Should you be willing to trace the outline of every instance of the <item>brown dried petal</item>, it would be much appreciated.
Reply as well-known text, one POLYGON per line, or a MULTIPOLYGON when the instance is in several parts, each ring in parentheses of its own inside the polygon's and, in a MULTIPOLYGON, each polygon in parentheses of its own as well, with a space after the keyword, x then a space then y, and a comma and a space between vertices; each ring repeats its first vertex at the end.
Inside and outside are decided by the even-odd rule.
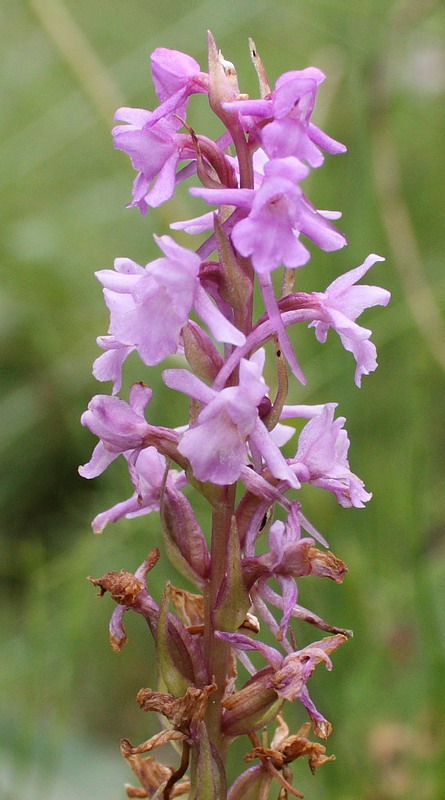
POLYGON ((247 630, 256 634, 258 634, 260 630, 260 624, 258 618, 254 615, 248 612, 243 623, 239 628, 239 630, 247 630))
POLYGON ((244 760, 248 762, 252 761, 257 758, 261 759, 266 758, 270 760, 273 764, 278 769, 282 767, 284 763, 283 757, 280 752, 271 748, 261 747, 261 746, 255 748, 247 753, 244 760))
POLYGON ((147 798, 148 796, 145 790, 141 788, 135 787, 128 784, 125 784, 126 793, 128 798, 147 798))
POLYGON ((121 649, 128 641, 125 628, 123 622, 123 617, 126 611, 125 606, 118 605, 114 610, 109 623, 109 639, 111 647, 113 651, 119 653, 121 649))
POLYGON ((152 757, 143 757, 139 755, 133 755, 129 754, 126 758, 133 771, 146 791, 148 792, 149 796, 157 790, 161 784, 168 781, 174 771, 173 767, 162 764, 152 757))
MULTIPOLYGON (((289 728, 287 724, 284 719, 283 715, 280 713, 276 715, 276 720, 277 726, 274 735, 271 742, 271 747, 274 749, 279 750, 283 742, 288 738, 289 734, 289 728)), ((310 723, 304 723, 308 726, 306 730, 310 730, 310 723)))
POLYGON ((216 685, 212 684, 201 690, 190 686, 183 697, 177 698, 168 693, 154 692, 149 689, 142 689, 138 692, 137 699, 140 706, 146 711, 152 710, 162 714, 169 720, 175 729, 184 733, 189 733, 190 729, 200 721, 204 719, 209 695, 217 689, 216 685))
MULTIPOLYGON (((100 596, 109 591, 115 601, 121 605, 130 606, 134 605, 137 597, 142 590, 146 589, 144 583, 134 574, 123 569, 119 572, 110 572, 98 579, 89 576, 88 579, 92 584, 100 588, 100 596)), ((137 571, 138 576, 145 578, 147 574, 155 565, 159 559, 160 553, 156 547, 152 550, 137 571)))
POLYGON ((160 557, 160 551, 157 547, 153 548, 137 570, 136 569, 135 576, 139 579, 143 579, 145 580, 148 573, 155 566, 158 561, 160 557))
POLYGON ((338 583, 342 583, 344 576, 348 570, 344 562, 329 551, 322 551, 312 546, 307 553, 311 563, 311 570, 312 574, 322 577, 327 577, 338 583))
MULTIPOLYGON (((175 772, 174 767, 160 763, 155 759, 151 757, 142 758, 141 756, 129 754, 125 756, 135 774, 144 788, 142 789, 127 785, 126 788, 127 796, 132 797, 151 797, 159 788, 162 784, 166 784, 167 782, 175 772)), ((174 797, 179 796, 189 791, 190 787, 189 780, 175 785, 170 792, 169 796, 174 797)))
POLYGON ((113 651, 117 653, 121 651, 122 647, 128 643, 128 638, 126 635, 123 637, 118 637, 114 634, 110 632, 109 639, 110 645, 113 651))
MULTIPOLYGON (((325 756, 326 749, 322 744, 309 741, 306 736, 310 729, 311 723, 306 723, 296 734, 282 739, 279 745, 275 741, 281 737, 274 736, 273 746, 270 748, 260 747, 256 747, 247 753, 244 761, 249 762, 257 758, 263 759, 268 758, 277 769, 281 769, 287 764, 301 757, 307 757, 311 771, 314 773, 316 768, 326 762, 335 760, 335 756, 325 756)), ((283 719, 283 733, 287 727, 283 719)))
MULTIPOLYGON (((180 783, 175 784, 170 790, 169 794, 169 798, 174 798, 186 794, 190 791, 190 781, 187 780, 180 783)), ((146 798, 153 795, 148 795, 144 789, 131 786, 132 785, 125 784, 126 792, 128 797, 133 798, 146 798)))
POLYGON ((204 598, 200 595, 192 593, 188 591, 171 586, 170 589, 170 597, 176 612, 180 619, 188 626, 197 626, 202 624, 204 620, 204 598))
POLYGON ((190 792, 191 785, 189 779, 182 782, 175 784, 172 788, 169 793, 169 798, 174 798, 179 796, 190 792))
POLYGON ((315 735, 319 737, 319 738, 328 739, 332 732, 332 725, 327 719, 319 720, 311 715, 312 724, 315 735))
POLYGON ((142 582, 136 579, 134 575, 126 570, 122 570, 119 572, 110 572, 98 579, 87 577, 92 583, 100 588, 100 594, 97 596, 103 596, 108 590, 115 601, 122 605, 131 606, 133 605, 138 594, 145 588, 142 582))
POLYGON ((127 759, 131 756, 146 753, 172 741, 182 740, 186 738, 185 734, 177 730, 169 729, 156 734, 138 746, 134 747, 128 739, 122 739, 120 743, 120 748, 123 755, 127 759))
POLYGON ((308 757, 309 765, 312 772, 324 763, 335 760, 335 755, 325 756, 326 749, 322 744, 310 741, 304 737, 297 735, 288 738, 287 742, 281 747, 281 753, 286 764, 300 757, 308 757))

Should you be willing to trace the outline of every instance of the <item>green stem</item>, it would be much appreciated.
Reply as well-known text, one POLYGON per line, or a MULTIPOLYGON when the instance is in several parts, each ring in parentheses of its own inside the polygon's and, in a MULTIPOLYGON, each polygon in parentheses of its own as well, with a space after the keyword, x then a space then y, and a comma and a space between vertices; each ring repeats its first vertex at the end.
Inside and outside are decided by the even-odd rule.
POLYGON ((239 124, 233 125, 227 124, 229 128, 235 148, 239 166, 240 174, 240 188, 254 189, 253 161, 249 146, 243 131, 239 124))
POLYGON ((207 728, 210 740, 224 760, 227 745, 221 732, 221 720, 222 710, 221 703, 227 682, 230 663, 230 646, 226 643, 215 637, 214 611, 221 585, 226 573, 227 556, 232 516, 234 512, 236 484, 220 487, 219 497, 214 504, 212 519, 211 563, 209 585, 204 594, 205 608, 204 648, 209 674, 209 681, 215 681, 218 689, 210 696, 207 709, 206 720, 207 728))

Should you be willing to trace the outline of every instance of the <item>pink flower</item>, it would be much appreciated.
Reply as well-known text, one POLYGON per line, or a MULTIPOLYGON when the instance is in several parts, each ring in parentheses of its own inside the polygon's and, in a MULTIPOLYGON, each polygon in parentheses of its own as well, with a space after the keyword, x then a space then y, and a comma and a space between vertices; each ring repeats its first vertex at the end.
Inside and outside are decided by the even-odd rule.
POLYGON ((390 299, 390 293, 386 290, 376 286, 354 285, 375 263, 386 259, 372 253, 365 260, 362 265, 344 274, 332 282, 323 293, 313 293, 313 297, 319 301, 323 309, 323 320, 311 322, 310 326, 315 328, 317 339, 321 342, 325 342, 329 328, 333 327, 337 331, 346 350, 352 352, 356 360, 355 383, 360 387, 362 374, 366 375, 375 370, 377 366, 376 355, 376 349, 373 343, 369 341, 371 331, 356 324, 355 320, 365 309, 378 305, 386 306, 390 299))
POLYGON ((289 469, 283 456, 259 417, 258 406, 268 389, 262 378, 262 371, 265 355, 261 349, 248 360, 242 359, 240 363, 239 385, 228 387, 216 392, 186 370, 166 370, 163 374, 164 381, 171 388, 184 392, 204 405, 195 424, 188 428, 182 437, 178 449, 190 462, 195 476, 200 480, 223 485, 235 482, 240 476, 242 468, 249 460, 248 443, 255 448, 275 476, 298 486, 295 476, 289 469))
POLYGON ((107 510, 97 515, 92 523, 94 533, 101 533, 108 523, 116 522, 124 517, 129 518, 146 514, 155 511, 159 511, 161 493, 165 479, 170 486, 180 486, 186 482, 184 474, 174 470, 170 470, 165 478, 166 462, 164 457, 158 453, 154 447, 150 446, 142 450, 133 465, 129 459, 128 454, 124 454, 127 459, 130 476, 135 490, 130 498, 116 504, 107 510))
POLYGON ((318 167, 323 163, 324 159, 319 147, 334 155, 347 151, 344 145, 328 136, 310 121, 314 107, 319 84, 325 79, 325 74, 313 66, 302 70, 286 72, 278 78, 274 91, 263 100, 242 100, 224 104, 226 108, 235 110, 249 118, 247 123, 250 129, 253 121, 268 121, 266 125, 261 125, 256 128, 256 133, 265 151, 270 158, 283 158, 290 156, 306 161, 313 167, 318 167))
POLYGON ((311 205, 297 184, 308 174, 309 169, 294 157, 270 160, 264 167, 264 179, 258 190, 244 189, 211 189, 191 188, 191 194, 202 197, 207 203, 233 205, 247 212, 246 217, 235 223, 231 235, 232 240, 240 255, 251 257, 254 268, 259 273, 269 273, 282 264, 290 268, 301 266, 309 260, 310 254, 298 238, 300 233, 305 234, 321 248, 328 251, 342 248, 346 243, 345 237, 333 226, 331 222, 311 205))
POLYGON ((230 633, 218 631, 214 635, 241 651, 249 651, 256 650, 268 661, 270 666, 262 670, 249 680, 249 684, 256 684, 259 690, 264 689, 272 689, 281 698, 292 702, 298 699, 305 705, 312 719, 318 723, 318 735, 325 738, 329 733, 330 725, 315 707, 310 698, 306 685, 318 663, 324 662, 328 670, 333 669, 329 654, 343 644, 348 639, 342 634, 326 637, 284 657, 277 649, 239 633, 230 633))
POLYGON ((172 197, 176 183, 176 169, 179 159, 196 159, 195 147, 189 135, 176 133, 184 123, 189 96, 194 93, 208 93, 208 75, 200 71, 199 64, 191 57, 178 51, 158 47, 151 55, 152 72, 156 90, 161 103, 154 111, 136 108, 122 107, 116 111, 115 119, 128 124, 118 125, 112 131, 115 147, 124 151, 130 156, 133 166, 138 172, 133 188, 133 198, 129 206, 138 206, 142 214, 146 214, 149 207, 156 207, 172 197))
POLYGON ((353 506, 360 508, 372 497, 365 489, 362 481, 354 474, 350 470, 347 456, 350 443, 346 432, 343 428, 345 417, 340 417, 334 420, 334 414, 337 404, 328 402, 320 414, 312 418, 303 429, 299 438, 297 453, 290 463, 298 478, 302 482, 308 482, 315 486, 332 491, 340 505, 347 507, 353 506))
POLYGON ((126 453, 130 451, 134 461, 142 449, 147 446, 144 439, 145 435, 150 432, 151 426, 145 421, 144 412, 146 407, 151 400, 152 392, 147 386, 137 383, 130 388, 130 404, 115 396, 97 395, 91 400, 86 411, 82 414, 81 423, 99 437, 100 441, 96 447, 89 462, 79 468, 79 474, 86 478, 94 478, 101 474, 120 453, 126 453))
POLYGON ((180 159, 193 159, 197 157, 189 135, 177 133, 175 129, 181 125, 177 120, 155 119, 152 113, 140 109, 120 108, 115 117, 129 124, 116 126, 112 132, 116 149, 122 150, 128 154, 134 167, 138 172, 133 187, 133 198, 128 207, 138 206, 142 214, 146 214, 149 207, 157 207, 171 198, 176 187, 176 168, 180 159))
POLYGON ((117 393, 121 390, 122 384, 122 370, 123 364, 128 356, 136 347, 124 345, 112 336, 102 336, 97 338, 97 343, 105 352, 94 361, 93 368, 93 374, 96 379, 100 381, 113 381, 113 394, 117 393))
POLYGON ((153 80, 156 92, 161 103, 164 114, 174 110, 179 116, 184 117, 188 98, 192 93, 208 93, 208 74, 201 72, 198 62, 190 56, 179 51, 160 47, 154 50, 150 57, 153 80))
POLYGON ((231 324, 211 301, 200 285, 199 272, 201 261, 197 254, 177 244, 168 236, 154 237, 165 256, 147 264, 144 268, 129 259, 116 259, 115 270, 103 270, 95 273, 104 287, 104 296, 110 312, 109 336, 98 341, 108 351, 95 362, 95 374, 99 379, 115 381, 115 390, 119 390, 121 382, 120 373, 123 360, 135 348, 146 365, 154 365, 162 361, 166 356, 177 352, 181 330, 188 320, 193 307, 206 323, 217 340, 239 345, 245 342, 245 336, 231 324))

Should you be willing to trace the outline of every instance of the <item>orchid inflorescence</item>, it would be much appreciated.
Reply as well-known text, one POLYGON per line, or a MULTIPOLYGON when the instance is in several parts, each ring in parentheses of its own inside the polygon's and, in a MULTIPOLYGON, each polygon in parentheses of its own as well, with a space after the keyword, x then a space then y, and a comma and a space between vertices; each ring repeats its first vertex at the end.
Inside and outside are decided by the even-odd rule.
POLYGON ((111 572, 92 582, 118 602, 110 623, 110 641, 116 652, 126 643, 123 614, 130 609, 145 617, 157 648, 158 689, 141 689, 137 698, 142 709, 156 711, 164 721, 161 731, 137 747, 124 738, 120 747, 143 788, 126 787, 130 797, 171 798, 185 794, 194 800, 266 800, 274 782, 282 798, 303 796, 292 784, 291 761, 307 756, 311 770, 331 759, 323 745, 309 740, 309 731, 326 740, 332 727, 311 699, 306 683, 320 661, 331 670, 330 655, 351 635, 298 604, 298 578, 311 574, 341 583, 347 566, 327 549, 327 542, 304 514, 297 494, 303 482, 330 491, 341 506, 361 508, 371 497, 361 480, 350 471, 344 417, 335 418, 336 404, 287 405, 289 371, 303 384, 306 380, 287 331, 296 323, 306 323, 323 343, 331 327, 355 360, 355 384, 378 366, 370 331, 355 322, 365 308, 389 303, 387 290, 357 283, 381 257, 369 254, 363 264, 335 279, 323 292, 294 292, 295 270, 311 259, 301 234, 327 252, 342 248, 347 240, 334 224, 340 213, 315 209, 299 185, 312 169, 323 165, 323 151, 336 155, 347 149, 310 121, 323 72, 313 66, 281 75, 272 90, 253 41, 250 52, 259 79, 260 99, 240 94, 235 67, 223 57, 208 34, 209 70, 203 73, 193 57, 160 47, 151 56, 152 74, 160 105, 154 110, 119 108, 113 132, 115 147, 127 153, 137 173, 131 204, 143 214, 172 198, 177 184, 195 175, 202 184, 189 191, 214 209, 170 227, 202 236, 197 250, 186 248, 167 235, 154 237, 161 256, 143 267, 128 258, 116 259, 114 269, 97 272, 110 313, 109 332, 97 340, 104 352, 93 364, 97 380, 113 382, 113 394, 94 396, 81 420, 99 439, 90 461, 79 469, 84 478, 98 477, 120 454, 125 457, 134 491, 130 498, 97 515, 92 524, 96 534, 118 519, 159 512, 165 550, 175 568, 196 588, 196 593, 167 584, 158 602, 153 598, 146 578, 161 556, 155 547, 135 572, 111 572), (173 428, 150 424, 144 415, 153 393, 143 382, 132 385, 128 402, 120 398, 123 362, 134 349, 149 368, 174 355, 184 359, 184 367, 163 370, 165 386, 190 398, 190 416, 173 428), (216 142, 195 132, 186 122, 187 103, 194 93, 208 94, 210 108, 227 129, 216 142), (227 787, 225 764, 230 743, 247 734, 252 744, 242 771, 231 787, 227 787), (298 650, 291 620, 303 620, 329 634, 298 650), (284 717, 287 702, 301 702, 310 719, 292 736, 284 717), (201 493, 211 507, 212 521, 208 535, 199 524, 188 496, 201 493), (179 766, 171 767, 146 754, 170 741, 179 753, 179 766), (286 420, 305 419, 293 457, 286 457, 281 450, 297 431, 286 420), (263 376, 267 341, 277 378, 272 396, 263 376), (256 282, 263 297, 263 314, 255 320, 253 303, 256 282), (271 274, 284 266, 282 290, 278 297, 271 274), (262 641, 259 618, 272 633, 276 647, 262 641), (255 650, 263 664, 258 670, 248 652, 255 650), (267 530, 269 550, 256 546, 267 530), (251 676, 241 685, 238 670, 251 676), (283 519, 272 520, 274 507, 283 519))

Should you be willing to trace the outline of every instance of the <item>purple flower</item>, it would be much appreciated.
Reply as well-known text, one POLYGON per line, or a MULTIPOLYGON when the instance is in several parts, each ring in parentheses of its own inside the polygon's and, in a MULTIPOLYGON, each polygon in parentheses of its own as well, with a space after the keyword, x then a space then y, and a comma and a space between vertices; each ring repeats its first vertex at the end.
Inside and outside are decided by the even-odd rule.
POLYGON ((189 96, 195 92, 208 92, 208 75, 200 71, 199 64, 192 58, 178 51, 159 48, 151 56, 152 72, 156 90, 162 104, 152 112, 143 109, 122 107, 116 112, 115 119, 129 124, 116 126, 112 131, 115 147, 124 151, 130 156, 133 166, 139 173, 134 184, 132 202, 128 205, 139 207, 142 214, 146 214, 149 206, 156 207, 171 198, 175 188, 176 166, 180 158, 193 159, 197 156, 189 135, 175 133, 183 125, 189 96), (158 175, 156 185, 151 185, 158 175))
POLYGON ((130 476, 135 490, 132 496, 127 500, 120 502, 96 516, 92 523, 94 533, 101 533, 107 524, 118 521, 124 517, 130 518, 147 514, 153 511, 159 511, 161 492, 165 482, 171 487, 184 485, 186 481, 184 474, 174 470, 169 470, 166 478, 166 459, 151 446, 140 451, 134 463, 129 458, 128 453, 124 453, 127 459, 130 476))
POLYGON ((274 634, 290 652, 291 648, 285 637, 290 619, 293 614, 298 598, 298 588, 295 578, 313 574, 322 577, 328 577, 337 582, 341 582, 346 571, 345 564, 328 551, 321 551, 314 547, 314 540, 310 538, 301 538, 301 528, 300 524, 301 508, 300 503, 294 501, 289 511, 286 524, 278 520, 272 524, 269 534, 269 552, 262 555, 251 555, 253 544, 250 536, 246 537, 245 550, 247 557, 243 561, 243 577, 251 596, 256 613, 263 617, 274 634), (279 625, 263 601, 270 602, 282 609, 283 615, 279 625), (270 578, 275 578, 282 591, 281 596, 269 588, 267 583, 270 578))
POLYGON ((188 321, 190 312, 193 307, 206 323, 217 340, 240 345, 245 342, 245 336, 231 324, 211 301, 200 285, 199 272, 201 261, 197 254, 177 244, 168 236, 154 237, 165 256, 147 264, 145 269, 129 259, 116 259, 115 270, 103 270, 95 273, 104 287, 104 296, 110 312, 109 336, 98 342, 109 350, 95 362, 95 374, 100 379, 114 379, 115 390, 119 390, 121 382, 120 374, 123 361, 135 347, 145 364, 154 365, 160 362, 167 356, 177 352, 182 328, 188 321))
POLYGON ((290 463, 299 480, 333 492, 338 502, 345 507, 353 506, 360 508, 372 497, 365 489, 362 481, 354 474, 350 470, 347 457, 349 446, 349 440, 346 432, 343 428, 345 417, 340 417, 334 420, 334 414, 337 404, 328 402, 320 414, 312 418, 305 426, 300 434, 297 453, 290 463))
MULTIPOLYGON (((297 322, 308 321, 311 327, 315 327, 317 337, 321 342, 325 342, 330 326, 339 333, 343 346, 354 355, 356 362, 355 383, 360 386, 361 376, 375 370, 377 366, 375 346, 369 341, 371 331, 356 324, 355 319, 363 310, 374 305, 387 305, 391 296, 388 291, 376 286, 356 286, 352 285, 377 261, 384 261, 382 257, 371 254, 361 266, 347 273, 336 280, 323 292, 301 292, 289 294, 277 304, 273 295, 271 282, 265 286, 265 276, 259 276, 269 319, 262 318, 248 337, 245 345, 231 355, 222 369, 215 382, 218 386, 227 380, 241 357, 267 340, 273 332, 280 332, 276 320, 276 314, 280 315, 281 324, 287 328, 297 322)), ((291 364, 290 357, 280 339, 284 353, 291 364)), ((299 377, 298 372, 294 369, 295 374, 299 377)))
POLYGON ((264 166, 264 178, 258 190, 242 189, 191 189, 191 193, 203 197, 206 201, 238 206, 240 210, 248 211, 247 216, 234 224, 231 233, 232 242, 241 255, 252 258, 253 267, 259 274, 260 284, 269 318, 279 339, 280 345, 296 377, 304 384, 305 379, 288 337, 279 312, 270 276, 271 271, 282 264, 290 268, 298 267, 307 262, 310 256, 309 252, 299 240, 299 232, 304 233, 326 251, 335 250, 346 245, 346 239, 323 214, 318 213, 303 194, 297 183, 308 174, 309 169, 294 157, 269 161, 264 166))
POLYGON ((317 339, 321 342, 325 342, 329 328, 333 327, 338 333, 345 349, 353 353, 356 361, 355 383, 360 387, 362 374, 366 375, 375 370, 377 366, 375 345, 369 341, 371 331, 356 324, 355 320, 365 309, 377 305, 386 306, 390 299, 390 293, 386 290, 376 286, 354 285, 375 263, 386 259, 372 253, 367 257, 362 265, 344 274, 332 282, 323 293, 313 293, 313 297, 319 301, 323 309, 323 320, 311 322, 310 326, 315 328, 317 339))
POLYGON ((314 107, 319 84, 325 79, 325 74, 315 67, 309 67, 300 71, 292 71, 285 73, 278 78, 274 91, 263 100, 242 100, 224 104, 226 108, 236 110, 249 118, 248 125, 252 127, 252 117, 262 123, 269 120, 266 125, 258 125, 256 132, 267 155, 271 158, 282 158, 293 156, 306 161, 313 167, 318 167, 323 163, 324 159, 319 147, 333 154, 346 152, 345 146, 328 136, 310 121, 314 107))
POLYGON ((264 167, 265 178, 258 190, 244 189, 210 189, 192 188, 190 192, 210 203, 233 205, 247 212, 247 216, 234 224, 231 235, 232 241, 240 254, 250 258, 257 273, 267 274, 282 264, 290 268, 301 266, 309 260, 310 254, 298 238, 300 233, 305 234, 323 249, 329 251, 338 249, 346 245, 346 239, 327 218, 318 212, 309 202, 296 183, 308 175, 308 168, 294 157, 270 160, 264 167))
POLYGON ((263 555, 243 560, 243 573, 251 588, 256 580, 256 590, 261 597, 263 587, 269 578, 275 577, 282 591, 283 609, 283 616, 279 626, 268 612, 268 619, 274 626, 273 632, 281 639, 286 633, 291 615, 298 598, 298 586, 294 579, 311 573, 311 564, 307 552, 315 544, 312 539, 301 539, 300 529, 296 514, 291 514, 289 520, 289 524, 285 526, 283 522, 277 521, 271 526, 269 534, 269 552, 263 555))
POLYGON ((288 481, 294 486, 298 486, 295 476, 289 469, 281 453, 259 417, 258 406, 268 389, 262 378, 262 371, 265 355, 261 349, 248 360, 242 359, 240 363, 239 385, 228 387, 216 392, 186 370, 166 370, 163 374, 164 381, 171 388, 184 392, 204 405, 195 424, 188 428, 182 437, 178 449, 190 462, 195 476, 200 480, 223 485, 235 482, 240 476, 242 468, 249 460, 247 442, 257 450, 274 475, 288 481))
POLYGON ((89 462, 79 468, 79 474, 86 478, 94 478, 101 474, 120 453, 130 452, 134 462, 142 449, 147 446, 144 440, 145 435, 150 432, 151 427, 146 421, 144 415, 145 409, 151 399, 152 391, 146 386, 138 382, 130 388, 130 404, 114 396, 98 395, 94 396, 88 406, 88 410, 82 414, 81 423, 99 437, 100 441, 96 447, 89 462))
POLYGON ((268 688, 274 690, 279 697, 292 702, 299 699, 306 707, 310 706, 311 717, 314 710, 319 717, 326 722, 313 705, 306 688, 306 684, 318 663, 324 662, 328 670, 332 670, 332 663, 328 655, 348 639, 341 634, 328 637, 313 643, 302 649, 283 656, 277 649, 239 633, 229 633, 218 631, 214 635, 230 644, 236 649, 243 651, 257 650, 269 662, 270 667, 260 671, 250 682, 256 684, 263 689, 268 688))
POLYGON ((154 50, 150 57, 152 74, 156 92, 161 103, 164 114, 174 112, 184 118, 188 97, 194 93, 207 93, 209 86, 208 74, 201 72, 198 62, 190 56, 179 51, 160 47, 154 50))
POLYGON ((122 150, 128 154, 134 167, 138 172, 133 187, 133 198, 128 207, 138 206, 142 214, 146 214, 149 207, 157 207, 172 197, 176 183, 176 169, 179 159, 196 159, 196 152, 188 135, 176 133, 175 129, 179 122, 173 117, 173 122, 168 119, 155 119, 152 113, 141 109, 121 108, 116 113, 116 118, 129 124, 116 126, 112 132, 116 149, 122 150))
POLYGON ((113 381, 113 394, 117 393, 121 390, 122 384, 122 367, 125 360, 136 347, 124 345, 112 336, 102 336, 97 338, 97 343, 105 352, 94 361, 93 368, 93 374, 96 379, 100 381, 113 381))

